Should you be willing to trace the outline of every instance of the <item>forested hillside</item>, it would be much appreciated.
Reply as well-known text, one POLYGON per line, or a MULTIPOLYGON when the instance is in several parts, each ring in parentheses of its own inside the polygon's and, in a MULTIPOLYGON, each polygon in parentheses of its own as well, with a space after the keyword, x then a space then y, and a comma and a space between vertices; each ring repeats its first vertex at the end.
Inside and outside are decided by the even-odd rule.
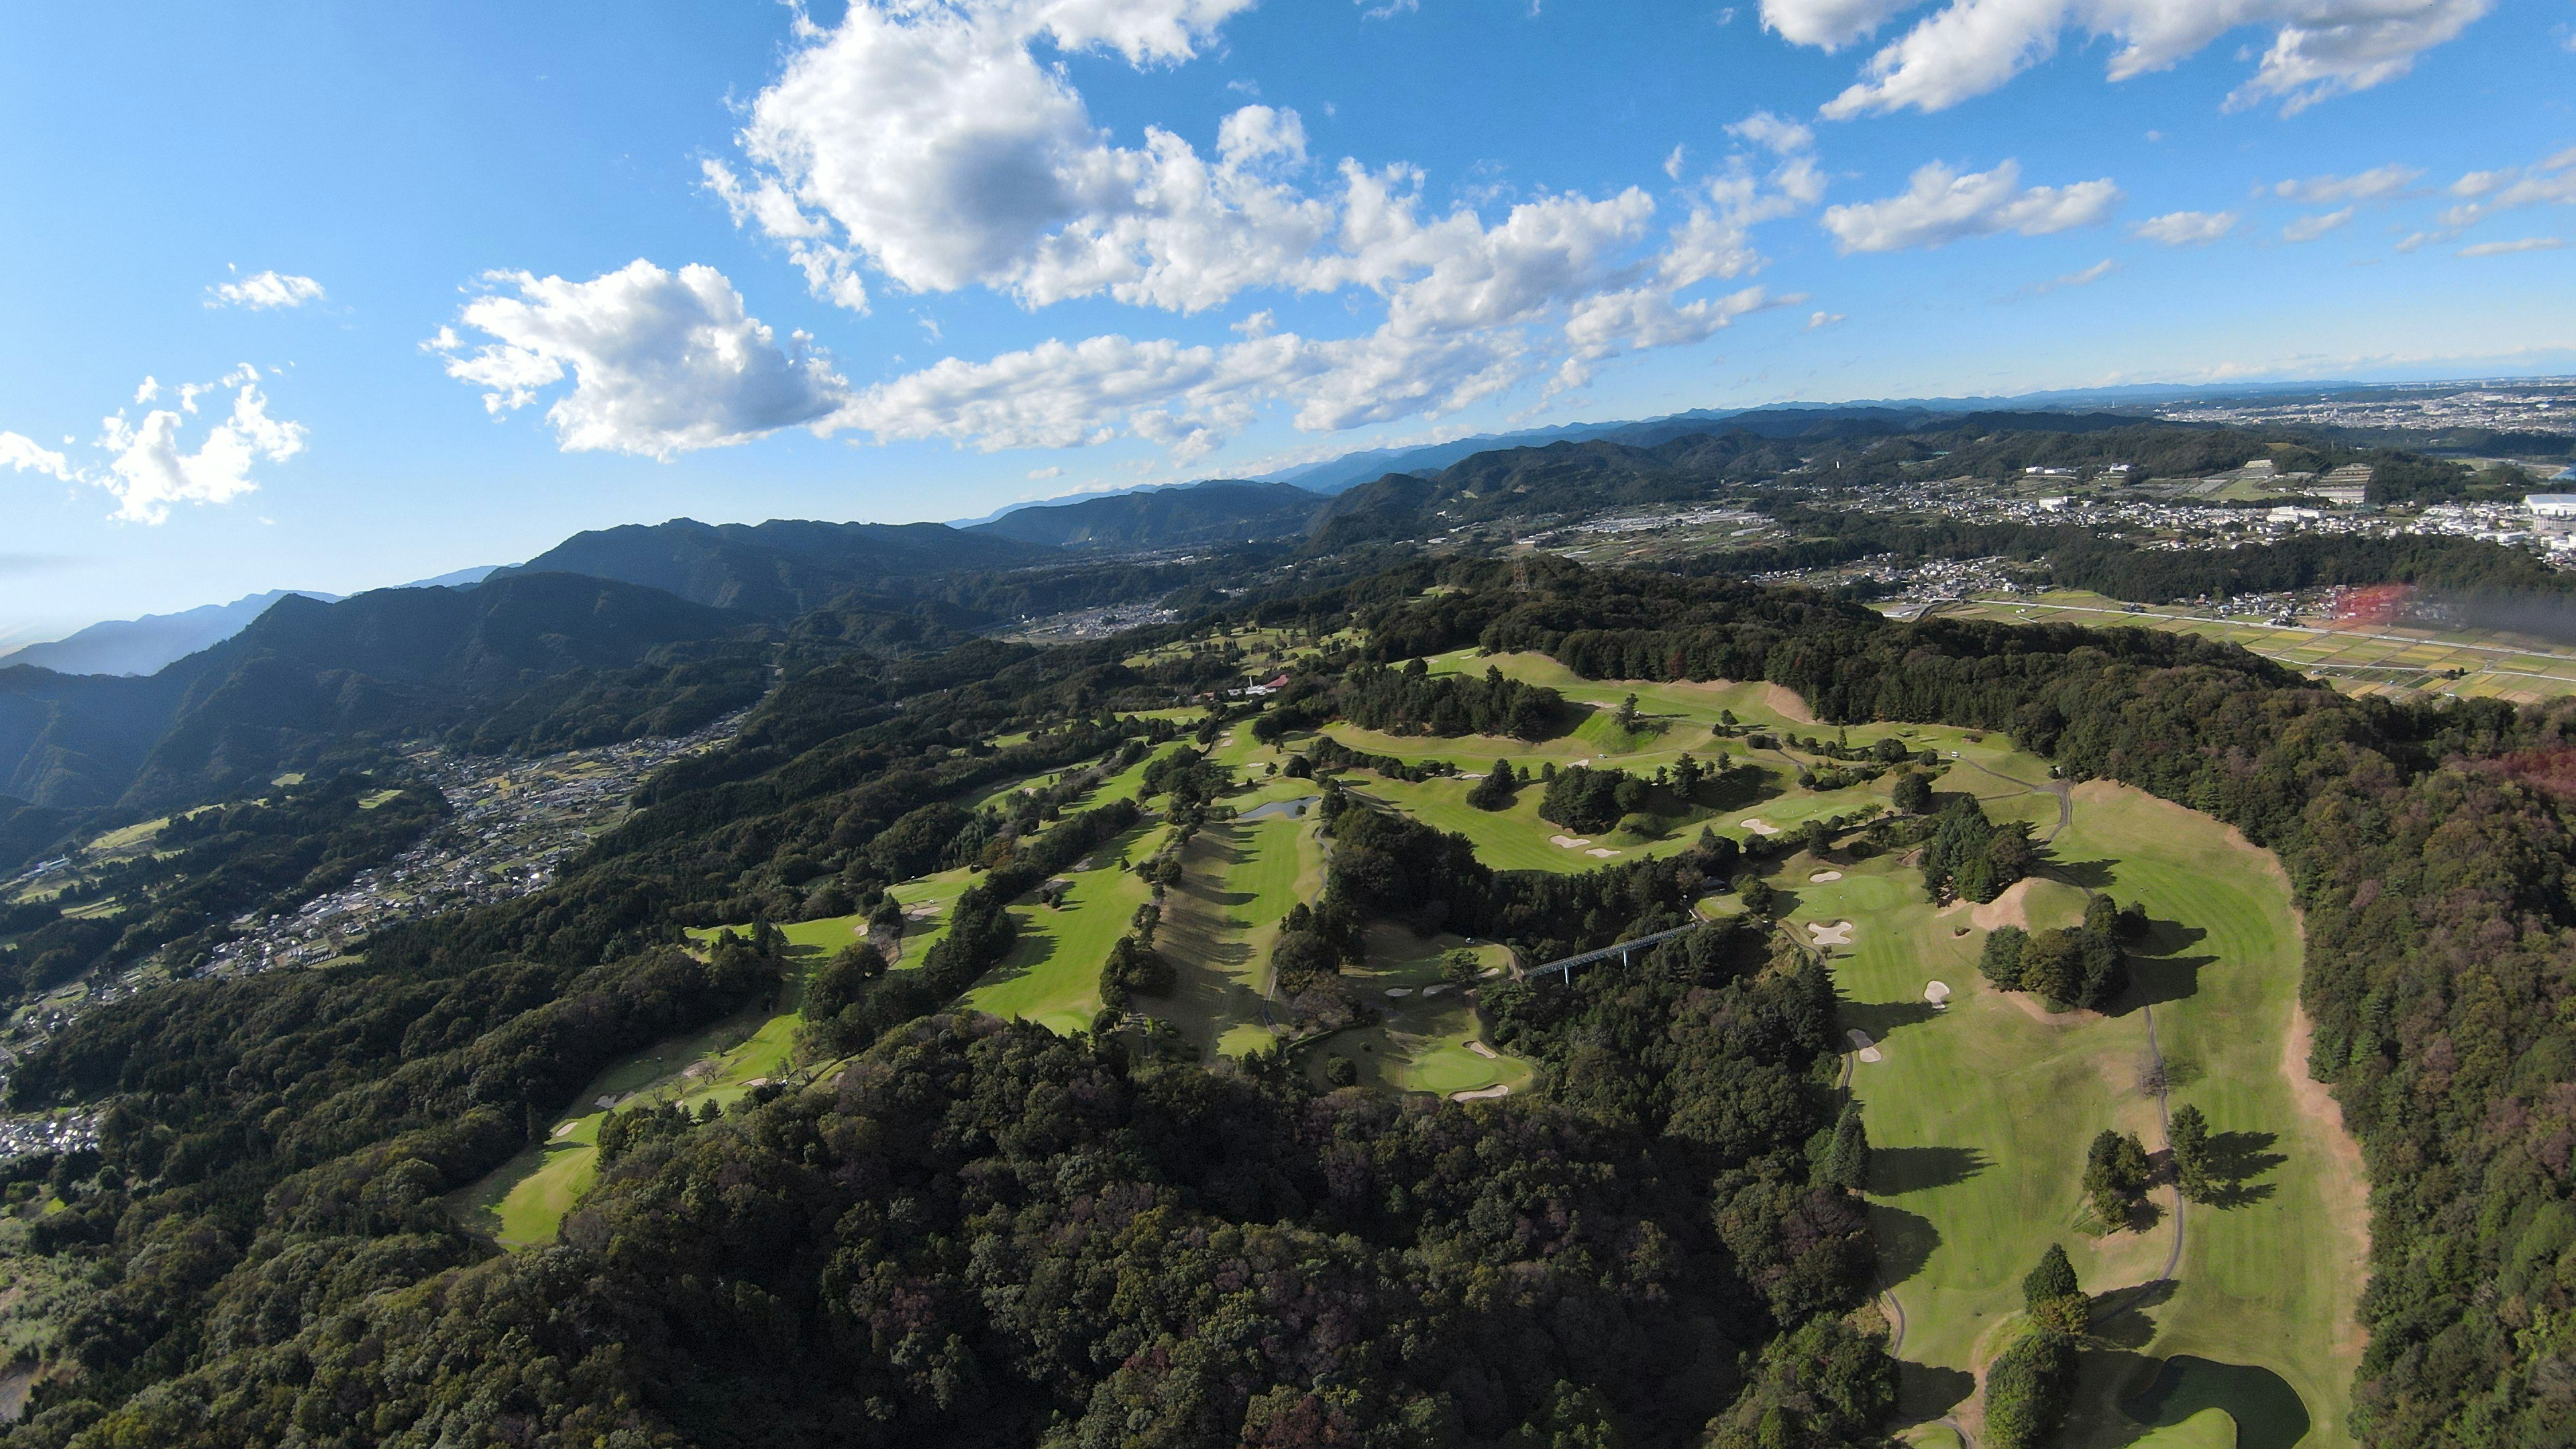
MULTIPOLYGON (((12 1103, 105 1106, 99 1156, 19 1165, 65 1205, 31 1223, 31 1244, 91 1272, 16 1445, 401 1442, 876 1443, 1332 1442, 1833 1445, 1867 1441, 1893 1401, 1884 1340, 1845 1315, 1869 1296, 1870 1246, 1832 1101, 1832 990, 1810 956, 1751 930, 1705 926, 1621 972, 1488 988, 1501 1040, 1540 1065, 1540 1093, 1466 1105, 1319 1086, 1263 1051, 1226 1070, 1146 1050, 1111 1019, 1067 1036, 956 1011, 953 995, 1013 947, 1011 901, 1132 825, 1133 805, 978 822, 984 870, 923 962, 857 982, 804 1071, 762 1085, 733 1110, 635 1130, 549 1250, 496 1255, 439 1204, 535 1140, 601 1065, 776 991, 785 961, 738 940, 689 951, 684 927, 802 917, 917 868, 923 821, 1017 781, 1170 741, 1183 726, 1147 712, 1240 678, 1190 623, 1068 649, 973 643, 934 657, 805 660, 725 750, 679 765, 649 787, 644 810, 546 892, 379 936, 359 966, 179 986, 87 1014, 12 1077, 12 1103)), ((2313 1062, 2363 1141, 2375 1187, 2370 1332, 2355 1427, 2371 1444, 2542 1443, 2576 1432, 2576 1210, 2566 1143, 2576 1067, 2562 758, 2576 707, 2352 701, 2234 648, 2180 635, 1887 619, 1804 592, 1535 562, 1410 564, 1314 594, 1239 604, 1232 621, 1337 641, 1282 705, 1411 728, 1545 731, 1558 702, 1489 674, 1436 686, 1401 662, 1466 646, 1550 656, 1587 679, 1755 679, 1790 688, 1828 725, 1891 718, 2005 733, 2073 777, 2123 780, 2232 823, 2284 859, 2306 913, 2313 1062)), ((1537 958, 1666 928, 1734 863, 1728 841, 1570 875, 1493 870, 1462 837, 1348 802, 1325 794, 1335 854, 1324 894, 1276 940, 1281 971, 1331 971, 1375 920, 1489 933, 1537 958)), ((1199 811, 1185 770, 1162 770, 1172 813, 1199 811)))

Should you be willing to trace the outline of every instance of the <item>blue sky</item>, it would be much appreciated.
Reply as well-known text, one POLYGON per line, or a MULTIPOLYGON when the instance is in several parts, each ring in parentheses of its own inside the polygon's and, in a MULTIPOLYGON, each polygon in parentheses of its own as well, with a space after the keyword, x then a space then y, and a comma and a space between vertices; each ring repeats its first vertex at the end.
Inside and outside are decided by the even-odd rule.
POLYGON ((0 644, 280 586, 348 591, 531 554, 577 529, 670 517, 947 519, 1076 489, 1260 472, 1316 455, 1518 426, 1780 400, 1996 393, 2119 382, 2576 372, 2576 3, 2463 0, 1795 0, 1583 8, 1560 0, 968 0, 874 6, 675 3, 11 7, 0 24, 0 520, 0 644))

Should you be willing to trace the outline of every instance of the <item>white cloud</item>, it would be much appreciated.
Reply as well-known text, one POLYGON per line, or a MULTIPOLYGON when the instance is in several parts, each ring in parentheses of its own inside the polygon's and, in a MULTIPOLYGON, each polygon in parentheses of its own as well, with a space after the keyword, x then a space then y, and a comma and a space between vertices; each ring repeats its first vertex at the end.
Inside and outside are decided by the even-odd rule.
POLYGON ((1845 254, 1941 246, 1959 239, 2010 232, 2036 236, 2104 222, 2123 195, 2108 177, 2059 187, 2020 187, 2018 163, 2007 159, 1986 173, 1960 173, 1936 161, 1914 171, 1907 192, 1880 201, 1834 206, 1823 212, 1823 223, 1845 254))
POLYGON ((324 300, 325 292, 321 284, 311 277, 266 270, 234 281, 216 284, 208 289, 207 307, 240 306, 257 310, 298 307, 307 302, 324 300))
POLYGON ((2465 174, 2449 188, 2452 194, 2469 199, 2444 211, 2439 219, 2444 226, 2457 231, 2502 212, 2535 205, 2576 203, 2576 147, 2547 157, 2529 167, 2511 167, 2465 174))
POLYGON ((2386 200, 2403 193, 2412 182, 2424 174, 2422 169, 2392 163, 2350 175, 2322 175, 2300 180, 2284 180, 2265 189, 2271 196, 2316 205, 2331 205, 2341 202, 2386 200))
POLYGON ((1043 481, 1061 476, 1064 470, 1059 465, 1051 465, 1027 471, 1026 477, 1032 481, 1043 481))
MULTIPOLYGON (((251 471, 262 462, 283 462, 304 451, 307 430, 299 423, 271 417, 259 369, 245 362, 215 382, 180 384, 180 409, 153 409, 132 420, 123 408, 105 419, 91 446, 105 456, 98 462, 79 463, 16 432, 0 432, 0 467, 99 487, 118 500, 114 519, 150 525, 166 522, 175 503, 222 504, 258 488, 251 471), (228 391, 232 397, 228 413, 209 427, 190 450, 185 436, 199 397, 228 391)), ((149 376, 133 395, 136 406, 157 398, 162 386, 149 376)))
POLYGON ((2180 246, 2204 244, 2223 238, 2233 230, 2241 217, 2235 212, 2176 211, 2150 218, 2137 224, 2133 231, 2141 237, 2169 246, 2180 246))
POLYGON ((2482 257, 2564 249, 2566 243, 2558 237, 2532 237, 2515 240, 2476 244, 2461 249, 2459 255, 2463 257, 2482 257))
MULTIPOLYGON (((739 223, 778 243, 818 295, 858 308, 884 286, 915 293, 987 287, 1033 310, 1085 297, 1188 314, 1258 291, 1339 294, 1384 308, 1375 330, 1336 341, 1280 333, 1267 306, 1234 327, 1245 340, 1215 348, 1120 335, 1059 339, 980 361, 954 358, 857 392, 816 427, 858 427, 884 437, 944 437, 968 447, 1062 446, 1139 435, 1187 457, 1215 446, 1267 405, 1289 406, 1298 427, 1321 430, 1446 411, 1541 375, 1566 379, 1622 352, 1700 341, 1767 299, 1751 288, 1711 297, 1692 290, 1760 269, 1753 228, 1819 204, 1826 185, 1807 126, 1761 113, 1729 128, 1736 146, 1708 176, 1687 178, 1691 145, 1673 150, 1666 171, 1682 188, 1681 216, 1667 222, 1646 191, 1544 194, 1503 208, 1491 190, 1441 210, 1425 199, 1425 175, 1407 164, 1318 163, 1296 111, 1249 104, 1221 117, 1211 152, 1157 126, 1128 146, 1096 124, 1054 51, 1107 51, 1139 65, 1189 61, 1244 0, 857 0, 836 27, 803 24, 777 79, 748 105, 737 163, 707 162, 706 181, 739 223)), ((506 352, 469 363, 498 399, 525 399, 527 359, 506 352)))
POLYGON ((823 424, 848 397, 847 385, 801 332, 781 348, 771 328, 746 313, 741 296, 715 268, 691 264, 671 273, 642 259, 586 283, 519 272, 489 274, 487 282, 510 289, 480 296, 463 307, 458 324, 493 340, 473 348, 452 328, 443 328, 425 346, 445 357, 448 375, 484 389, 486 408, 496 413, 523 408, 570 375, 573 386, 546 411, 566 451, 615 451, 657 456, 736 443, 790 426, 823 424))
POLYGON ((2087 286, 2099 281, 2118 270, 2118 264, 2114 259, 2105 258, 2091 266, 2022 288, 2010 298, 2004 300, 2026 299, 2048 294, 2056 291, 2087 286))
POLYGON ((2298 218, 2285 226, 2282 231, 2283 240, 2294 243, 2302 243, 2314 240, 2348 223, 2354 214, 2354 207, 2347 206, 2333 212, 2314 214, 2298 218))
POLYGON ((1812 313, 1806 325, 1808 331, 1819 330, 1847 320, 1847 314, 1831 313, 1819 310, 1812 313))
POLYGON ((103 488, 120 501, 115 518, 156 525, 167 520, 172 503, 220 504, 257 489, 250 470, 260 461, 282 462, 303 451, 307 433, 299 423, 270 418, 258 371, 246 363, 213 386, 182 390, 190 397, 219 388, 232 389, 234 402, 228 416, 209 430, 192 453, 184 450, 182 432, 186 425, 181 413, 159 408, 146 413, 139 422, 129 421, 122 411, 104 420, 96 446, 113 454, 104 474, 82 473, 83 480, 103 488))
POLYGON ((76 481, 77 476, 63 453, 44 449, 29 438, 16 432, 0 431, 0 463, 17 472, 39 472, 63 481, 76 481))
MULTIPOLYGON (((2241 25, 2277 26, 2256 72, 2231 99, 2237 105, 2278 97, 2290 112, 2337 93, 2365 89, 2406 73, 2416 56, 2455 37, 2489 8, 2490 0, 1950 0, 1875 53, 1863 66, 1861 79, 1823 107, 1835 119, 1909 107, 1931 112, 1993 90, 2054 53, 2067 31, 2118 42, 2107 71, 2113 81, 2171 67, 2241 25)), ((1835 49, 1862 39, 1918 5, 1920 0, 1762 0, 1763 24, 1794 43, 1835 49)))

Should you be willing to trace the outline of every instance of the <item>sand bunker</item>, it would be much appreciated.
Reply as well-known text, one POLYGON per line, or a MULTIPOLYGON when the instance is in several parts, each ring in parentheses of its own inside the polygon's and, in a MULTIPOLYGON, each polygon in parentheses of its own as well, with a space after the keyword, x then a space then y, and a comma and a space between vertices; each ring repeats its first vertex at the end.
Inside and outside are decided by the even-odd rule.
POLYGON ((1466 1043, 1468 1050, 1482 1057, 1489 1059, 1499 1059, 1499 1054, 1487 1044, 1479 1040, 1466 1043))
POLYGON ((1746 819, 1740 822, 1741 827, 1763 836, 1768 836, 1780 833, 1779 827, 1757 817, 1746 819))
POLYGON ((1837 881, 1843 878, 1843 873, 1838 870, 1827 869, 1814 872, 1809 878, 1810 884, 1822 884, 1837 881))
POLYGON ((909 919, 935 919, 939 914, 939 907, 934 903, 922 903, 906 909, 904 913, 909 919))
MULTIPOLYGON (((567 1120, 555 1125, 550 1134, 553 1137, 562 1137, 576 1130, 579 1124, 577 1120, 567 1120)), ((1486 1055, 1493 1055, 1489 1051, 1486 1055)))
POLYGON ((1449 989, 1446 983, 1427 985, 1421 989, 1420 994, 1425 997, 1435 996, 1449 989))
POLYGON ((1590 846, 1591 842, 1587 839, 1574 838, 1561 834, 1550 836, 1550 843, 1562 848, 1578 848, 1590 846))
POLYGON ((1491 978, 1503 975, 1506 968, 1498 965, 1485 968, 1480 974, 1482 978, 1491 978))
POLYGON ((1613 849, 1595 847, 1588 849, 1585 853, 1590 856, 1600 858, 1612 858, 1622 853, 1613 849))
POLYGON ((1405 987, 1392 987, 1385 990, 1385 995, 1391 998, 1403 998, 1413 994, 1413 988, 1405 987))
POLYGON ((1857 1049, 1858 1060, 1868 1063, 1877 1063, 1884 1059, 1873 1040, 1865 1031, 1855 1028, 1847 1030, 1847 1036, 1852 1046, 1857 1049))
POLYGON ((1458 1091, 1451 1094, 1451 1100, 1461 1102, 1493 1099, 1506 1097, 1511 1093, 1508 1084, 1498 1084, 1484 1089, 1458 1091))
POLYGON ((1946 983, 1936 980, 1927 984, 1924 990, 1924 999, 1937 1007, 1945 1005, 1951 994, 1951 989, 1946 983))
POLYGON ((1818 946, 1850 945, 1855 925, 1852 921, 1844 920, 1832 923, 1809 922, 1805 927, 1811 936, 1812 943, 1818 946))

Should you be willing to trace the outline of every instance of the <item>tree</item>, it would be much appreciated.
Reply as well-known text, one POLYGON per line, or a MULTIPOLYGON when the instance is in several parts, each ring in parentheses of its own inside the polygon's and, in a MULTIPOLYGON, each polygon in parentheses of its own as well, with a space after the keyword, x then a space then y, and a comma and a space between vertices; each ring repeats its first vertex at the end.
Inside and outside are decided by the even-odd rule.
POLYGON ((2005 990, 2021 990, 2025 985, 2024 959, 2029 934, 2019 926, 2006 924, 1996 928, 1985 940, 1979 963, 1980 972, 1997 988, 2005 990))
POLYGON ((1495 811, 1507 808, 1512 802, 1519 780, 1508 761, 1497 761, 1489 773, 1467 793, 1467 802, 1478 809, 1495 811))
POLYGON ((1462 947, 1446 952, 1442 961, 1442 980, 1454 986, 1466 986, 1479 979, 1481 972, 1480 958, 1474 950, 1462 947))
POLYGON ((1703 769, 1700 763, 1686 752, 1681 755, 1672 768, 1671 787, 1677 795, 1687 803, 1693 798, 1704 777, 1703 769))
POLYGON ((838 1017, 842 1010, 862 998, 871 983, 886 973, 886 958, 870 941, 854 941, 816 968, 808 979, 804 1013, 809 1020, 824 1021, 838 1017))
POLYGON ((1892 788, 1892 804, 1895 809, 1904 813, 1917 815, 1928 814, 1932 807, 1932 795, 1931 782, 1928 776, 1909 770, 1896 776, 1892 788))
POLYGON ((1641 718, 1637 710, 1638 698, 1635 694, 1631 693, 1625 696, 1615 715, 1616 720, 1621 729, 1630 733, 1636 733, 1641 727, 1641 718))
POLYGON ((2096 893, 2087 900, 2083 924, 2085 930, 2108 936, 2114 935, 2118 932, 2119 909, 2108 895, 2096 893))
POLYGON ((1768 881, 1758 876, 1747 877, 1740 889, 1740 897, 1748 913, 1758 919, 1769 920, 1777 906, 1777 891, 1768 881))
POLYGON ((1854 1192, 1865 1191, 1868 1186, 1870 1151, 1861 1109, 1857 1101, 1845 1105, 1836 1123, 1823 1166, 1824 1178, 1854 1192))
POLYGON ((2090 1301, 2080 1290, 2076 1274, 2061 1244, 2053 1244, 2022 1282, 2026 1308, 2035 1321, 2059 1332, 2079 1336, 2089 1330, 2090 1301))
POLYGON ((2208 1129, 2205 1117, 2196 1106, 2187 1104, 2173 1113, 2168 1132, 2179 1190, 2187 1200, 2206 1203, 2214 1195, 2215 1185, 2209 1176, 2208 1129))
POLYGON ((2109 1232, 2129 1225, 2141 1195, 2151 1181, 2152 1171, 2149 1158, 2137 1135, 2104 1129, 2090 1145, 2083 1185, 2093 1210, 2109 1232))

